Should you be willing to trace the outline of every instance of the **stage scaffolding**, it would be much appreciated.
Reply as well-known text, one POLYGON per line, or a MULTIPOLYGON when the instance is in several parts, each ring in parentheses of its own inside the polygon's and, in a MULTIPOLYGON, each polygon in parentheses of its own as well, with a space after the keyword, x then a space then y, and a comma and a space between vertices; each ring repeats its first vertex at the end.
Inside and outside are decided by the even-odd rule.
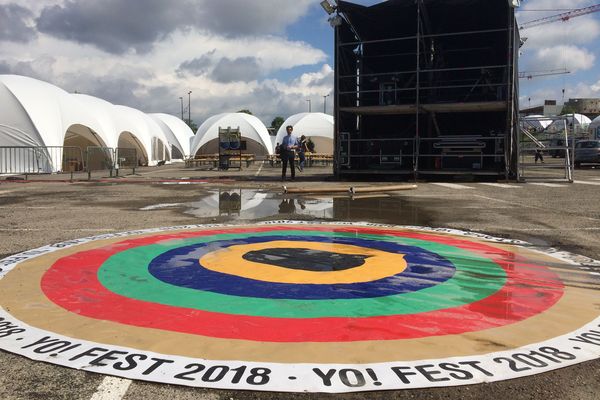
POLYGON ((368 7, 339 0, 336 15, 331 20, 335 28, 335 173, 339 178, 346 175, 407 174, 480 174, 516 177, 518 130, 518 52, 520 40, 512 2, 505 0, 390 0, 368 7))

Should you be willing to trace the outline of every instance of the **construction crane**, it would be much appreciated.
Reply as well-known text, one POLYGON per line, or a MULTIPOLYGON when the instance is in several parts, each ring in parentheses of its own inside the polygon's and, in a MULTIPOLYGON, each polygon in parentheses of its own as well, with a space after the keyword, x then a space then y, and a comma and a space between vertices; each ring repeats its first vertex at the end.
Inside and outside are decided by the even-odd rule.
POLYGON ((534 78, 535 77, 548 76, 555 75, 568 74, 571 72, 566 69, 557 69, 553 70, 530 71, 520 71, 517 76, 521 79, 527 79, 529 80, 534 78))
POLYGON ((560 21, 565 22, 571 19, 576 17, 593 13, 600 11, 600 4, 596 4, 591 6, 583 8, 578 9, 574 9, 568 12, 546 17, 526 22, 520 25, 520 30, 523 30, 546 24, 560 21))

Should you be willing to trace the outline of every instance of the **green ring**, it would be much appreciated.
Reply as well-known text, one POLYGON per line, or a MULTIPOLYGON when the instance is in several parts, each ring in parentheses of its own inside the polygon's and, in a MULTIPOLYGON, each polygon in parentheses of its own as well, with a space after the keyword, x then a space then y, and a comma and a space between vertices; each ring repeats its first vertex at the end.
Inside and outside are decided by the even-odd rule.
MULTIPOLYGON (((456 307, 475 302, 491 295, 503 287, 506 281, 506 273, 498 264, 457 247, 415 239, 392 236, 333 232, 288 230, 275 232, 277 235, 348 237, 392 242, 419 247, 443 256, 455 266, 456 272, 452 278, 441 284, 415 292, 367 299, 304 300, 286 299, 269 299, 234 296, 174 286, 160 281, 148 272, 148 266, 151 260, 164 252, 184 246, 221 240, 245 238, 248 234, 222 234, 183 240, 176 239, 168 244, 157 244, 132 248, 111 256, 103 263, 98 272, 98 279, 107 289, 125 297, 172 306, 230 314, 280 318, 362 317, 398 315, 421 313, 456 307), (494 279, 482 280, 481 275, 494 279)), ((274 232, 254 232, 252 236, 272 236, 274 232)))

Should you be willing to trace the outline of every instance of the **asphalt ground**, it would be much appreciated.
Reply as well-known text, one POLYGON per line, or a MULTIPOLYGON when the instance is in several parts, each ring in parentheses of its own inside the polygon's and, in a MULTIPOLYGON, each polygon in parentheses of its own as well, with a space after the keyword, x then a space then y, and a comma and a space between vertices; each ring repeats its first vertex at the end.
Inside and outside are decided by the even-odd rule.
MULTIPOLYGON (((523 240, 542 246, 550 246, 600 260, 600 168, 575 170, 575 184, 553 182, 550 186, 530 183, 499 186, 480 181, 478 177, 436 178, 418 182, 417 190, 395 192, 385 196, 351 199, 344 195, 337 199, 325 196, 305 198, 283 194, 279 168, 257 164, 239 171, 216 171, 184 168, 178 165, 139 169, 136 176, 127 176, 128 171, 121 171, 120 178, 111 178, 100 172, 94 174, 89 183, 85 174, 75 174, 73 183, 68 175, 29 176, 29 181, 0 179, 0 258, 48 244, 111 232, 179 225, 247 220, 301 219, 318 220, 324 217, 302 210, 298 201, 332 202, 332 210, 325 218, 345 221, 363 221, 448 228, 488 233, 495 236, 523 240), (258 217, 252 214, 220 213, 217 209, 197 211, 198 203, 212 193, 241 190, 267 190, 270 200, 258 217), (284 199, 294 199, 298 206, 292 210, 278 207, 284 199)), ((537 399, 598 399, 600 391, 600 359, 538 375, 501 382, 448 388, 374 392, 334 395, 255 392, 197 389, 136 381, 121 383, 122 394, 112 389, 105 398, 144 399, 313 399, 330 398, 353 399, 477 399, 486 398, 537 399)), ((29 360, 24 357, 0 351, 0 399, 99 399, 99 388, 107 383, 105 376, 29 360)), ((297 174, 296 182, 284 182, 289 187, 342 187, 368 185, 388 185, 390 182, 333 182, 330 168, 316 167, 297 174)))

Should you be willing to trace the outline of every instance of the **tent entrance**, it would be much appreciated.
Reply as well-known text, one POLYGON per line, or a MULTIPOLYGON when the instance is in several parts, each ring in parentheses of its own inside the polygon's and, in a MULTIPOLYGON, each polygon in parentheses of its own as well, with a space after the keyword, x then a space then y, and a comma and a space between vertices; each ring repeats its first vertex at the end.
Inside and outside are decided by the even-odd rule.
POLYGON ((95 153, 91 158, 89 154, 84 154, 87 148, 92 147, 105 147, 107 144, 100 138, 98 134, 88 127, 80 124, 70 125, 65 134, 64 145, 64 152, 59 159, 62 159, 62 171, 82 171, 87 167, 87 162, 91 162, 95 164, 102 162, 102 158, 94 159, 95 153))
POLYGON ((137 165, 139 166, 148 165, 149 160, 148 155, 139 139, 136 136, 129 132, 122 132, 119 137, 118 144, 118 148, 132 148, 136 150, 137 160, 137 165))

